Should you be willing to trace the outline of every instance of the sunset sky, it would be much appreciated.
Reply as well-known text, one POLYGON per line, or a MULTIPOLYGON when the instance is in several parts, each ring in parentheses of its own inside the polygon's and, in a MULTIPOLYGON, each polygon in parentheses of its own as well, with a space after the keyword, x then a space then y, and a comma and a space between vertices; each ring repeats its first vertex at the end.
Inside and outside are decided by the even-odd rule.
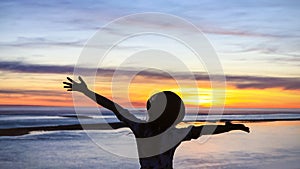
MULTIPOLYGON (((299 12, 300 2, 292 0, 256 1, 241 1, 237 0, 225 1, 143 1, 132 1, 128 0, 120 1, 27 1, 1 0, 0 5, 0 76, 1 80, 0 89, 0 105, 30 105, 53 106, 73 106, 72 95, 61 87, 67 76, 73 77, 73 69, 77 62, 86 43, 104 25, 120 17, 141 12, 160 12, 178 16, 194 24, 202 31, 217 53, 227 81, 225 107, 230 108, 300 108, 300 10, 299 12)), ((138 38, 132 38, 120 45, 103 63, 99 69, 94 87, 97 92, 110 98, 127 107, 129 101, 136 107, 144 107, 148 97, 155 92, 162 90, 171 90, 180 94, 187 105, 192 106, 209 107, 212 103, 211 90, 205 67, 193 61, 188 54, 173 41, 167 38, 151 36, 145 36, 138 38), (167 65, 165 69, 158 72, 148 69, 133 78, 128 87, 128 91, 121 90, 124 86, 129 70, 121 69, 119 83, 112 82, 112 75, 115 68, 120 66, 124 55, 149 48, 162 47, 176 53, 186 63, 188 68, 195 74, 196 81, 200 95, 194 96, 194 87, 190 85, 191 81, 183 69, 177 68, 174 62, 164 63, 168 59, 161 56, 160 64, 167 65), (184 83, 180 91, 175 80, 163 73, 170 71, 179 76, 179 80, 184 83)), ((123 67, 134 69, 142 65, 146 68, 142 57, 134 62, 128 62, 123 67)), ((188 36, 193 36, 191 32, 180 27, 176 27, 169 31, 184 32, 188 36)), ((122 26, 122 30, 141 25, 141 21, 122 26)), ((158 28, 167 30, 171 28, 162 26, 158 28)), ((121 28, 116 36, 122 36, 121 28)), ((86 80, 90 77, 82 77, 86 80)), ((108 31, 107 33, 117 33, 108 31)), ((156 58, 152 60, 158 62, 156 58)), ((90 68, 87 64, 86 69, 90 68)))

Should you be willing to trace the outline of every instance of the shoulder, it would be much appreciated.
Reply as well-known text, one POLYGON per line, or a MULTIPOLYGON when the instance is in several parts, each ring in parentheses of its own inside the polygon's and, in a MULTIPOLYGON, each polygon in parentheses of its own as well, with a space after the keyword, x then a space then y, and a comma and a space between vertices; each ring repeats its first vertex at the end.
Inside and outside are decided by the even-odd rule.
POLYGON ((138 131, 143 125, 140 125, 145 123, 145 121, 138 118, 128 110, 126 109, 124 109, 120 111, 120 113, 122 116, 121 122, 122 121, 127 125, 128 125, 129 128, 134 131, 138 131))

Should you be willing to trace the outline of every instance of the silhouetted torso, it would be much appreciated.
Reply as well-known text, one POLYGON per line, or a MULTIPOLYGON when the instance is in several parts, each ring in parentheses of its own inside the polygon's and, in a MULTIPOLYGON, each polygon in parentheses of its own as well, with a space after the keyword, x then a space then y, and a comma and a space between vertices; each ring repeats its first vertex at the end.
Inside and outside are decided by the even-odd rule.
POLYGON ((127 111, 121 113, 129 117, 134 118, 134 122, 127 119, 122 119, 127 121, 127 123, 137 139, 136 139, 139 157, 139 161, 142 169, 173 169, 173 159, 176 148, 178 147, 183 140, 191 140, 186 136, 190 128, 181 128, 171 127, 165 132, 161 130, 155 126, 149 126, 146 122, 135 118, 127 111))

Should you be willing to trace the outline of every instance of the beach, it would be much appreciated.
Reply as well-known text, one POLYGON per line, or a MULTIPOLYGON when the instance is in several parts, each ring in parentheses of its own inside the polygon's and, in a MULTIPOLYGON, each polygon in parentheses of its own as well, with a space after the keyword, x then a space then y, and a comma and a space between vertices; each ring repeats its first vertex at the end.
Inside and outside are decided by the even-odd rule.
MULTIPOLYGON (((57 126, 62 125, 75 126, 77 120, 74 116, 64 117, 67 114, 61 115, 49 116, 49 113, 34 115, 7 115, 2 113, 0 120, 2 124, 0 129, 34 127, 43 128, 46 123, 56 130, 50 131, 43 130, 31 131, 27 134, 16 136, 0 136, 0 164, 1 168, 126 168, 130 169, 139 167, 138 158, 127 158, 137 152, 133 134, 129 129, 123 126, 113 130, 98 130, 94 129, 88 130, 83 130, 74 128, 67 130, 57 126), (130 155, 126 154, 130 150, 130 155)), ((180 145, 175 154, 174 161, 174 168, 207 168, 211 169, 226 168, 231 169, 260 168, 295 169, 299 168, 300 154, 299 136, 300 132, 300 120, 290 120, 273 121, 264 121, 260 120, 256 121, 231 121, 234 123, 242 123, 251 128, 251 133, 246 133, 239 131, 233 131, 228 133, 210 136, 203 136, 196 140, 184 142, 180 145)), ((107 116, 110 122, 116 122, 113 117, 107 116)), ((85 122, 90 121, 94 119, 85 118, 85 122)), ((237 118, 248 117, 244 115, 242 116, 234 116, 237 118)), ((280 117, 277 115, 273 115, 269 118, 280 117)), ((260 115, 260 117, 269 117, 260 115)), ((224 116, 228 118, 233 116, 224 116)), ((98 117, 96 121, 100 122, 98 117)))
POLYGON ((283 121, 281 122, 262 122, 246 123, 245 125, 250 127, 251 132, 249 134, 236 131, 224 134, 211 136, 206 142, 201 143, 201 137, 198 140, 182 144, 177 151, 175 161, 175 165, 179 168, 186 166, 190 166, 187 168, 231 168, 235 169, 250 168, 256 169, 274 168, 280 169, 285 168, 294 169, 299 168, 300 152, 300 147, 299 143, 300 137, 300 121, 283 121))

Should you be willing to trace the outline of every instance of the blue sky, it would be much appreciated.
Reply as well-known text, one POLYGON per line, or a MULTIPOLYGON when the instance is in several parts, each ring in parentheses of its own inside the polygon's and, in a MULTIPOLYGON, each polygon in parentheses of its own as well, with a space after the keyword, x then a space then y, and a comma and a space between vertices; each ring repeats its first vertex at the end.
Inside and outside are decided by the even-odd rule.
MULTIPOLYGON (((100 1, 87 0, 79 1, 51 0, 47 1, 13 0, 0 0, 0 7, 0 78, 2 82, 0 88, 0 105, 32 105, 72 106, 72 97, 62 88, 61 83, 67 76, 72 76, 74 66, 88 41, 103 26, 121 17, 133 14, 147 12, 159 12, 178 16, 197 26, 213 46, 218 56, 227 79, 226 100, 226 105, 232 107, 299 108, 300 64, 300 24, 299 20, 300 12, 300 2, 293 0, 262 0, 258 1, 248 0, 243 1, 235 0, 213 1, 215 0, 163 1, 132 1, 128 0, 100 1)), ((172 39, 161 36, 150 36, 146 35, 129 39, 120 44, 117 49, 109 53, 101 68, 98 85, 103 93, 109 96, 111 87, 110 82, 114 68, 120 65, 126 56, 150 47, 168 49, 169 53, 177 56, 196 74, 196 78, 204 95, 210 92, 210 88, 205 70, 205 65, 198 64, 193 58, 192 54, 186 51, 172 39)), ((171 80, 162 74, 145 70, 133 85, 141 87, 133 90, 132 101, 140 104, 144 102, 149 94, 156 89, 155 85, 161 84, 162 90, 173 90, 171 80)), ((125 67, 147 66, 156 65, 170 70, 186 83, 191 81, 185 72, 185 67, 177 68, 175 60, 163 58, 163 53, 154 57, 145 52, 142 58, 126 62, 125 67), (146 62, 143 58, 147 58, 146 62)), ((196 43, 200 40, 194 37, 194 32, 179 26, 168 27, 168 20, 164 21, 159 18, 155 19, 162 24, 157 24, 157 29, 166 32, 182 34, 187 37, 191 38, 191 43, 196 43)), ((147 27, 142 18, 138 20, 122 25, 117 29, 105 29, 108 33, 104 35, 103 40, 111 35, 121 38, 127 30, 134 29, 138 27, 147 27)), ((126 103, 128 96, 119 91, 121 104, 126 103)), ((121 75, 128 79, 129 71, 121 71, 121 75)), ((212 102, 213 98, 207 97, 207 106, 212 102)), ((124 87, 126 83, 118 83, 118 88, 124 87)), ((93 64, 94 60, 90 58, 87 65, 93 64)), ((98 48, 103 51, 107 44, 98 48)), ((183 99, 193 100, 194 98, 187 97, 183 99)), ((187 85, 187 89, 192 88, 187 85)))
POLYGON ((130 1, 126 0, 122 1, 26 1, 0 1, 0 20, 1 24, 0 31, 1 38, 0 45, 1 52, 0 57, 0 62, 11 61, 17 61, 30 64, 65 65, 73 65, 75 64, 83 46, 92 35, 103 25, 113 20, 126 15, 142 12, 161 12, 176 15, 185 19, 193 23, 203 31, 216 50, 226 74, 296 77, 300 76, 299 64, 300 66, 300 30, 299 13, 300 2, 291 0, 283 1, 173 1, 130 1))

